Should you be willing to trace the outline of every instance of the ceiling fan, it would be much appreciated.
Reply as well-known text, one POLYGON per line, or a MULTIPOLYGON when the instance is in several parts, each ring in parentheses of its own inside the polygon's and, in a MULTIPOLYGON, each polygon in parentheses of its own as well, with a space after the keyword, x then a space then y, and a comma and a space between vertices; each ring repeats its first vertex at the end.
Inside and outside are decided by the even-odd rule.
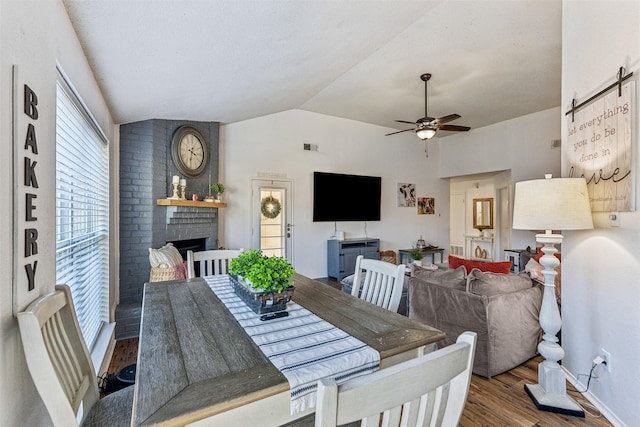
POLYGON ((438 118, 429 117, 427 113, 427 83, 431 76, 430 72, 420 75, 420 79, 425 82, 425 117, 418 119, 415 123, 413 122, 401 120, 394 120, 397 122, 415 125, 415 127, 390 133, 384 136, 387 136, 409 131, 415 131, 417 136, 422 140, 426 140, 432 138, 438 130, 449 131, 469 131, 471 127, 445 124, 462 117, 457 114, 452 114, 438 118))

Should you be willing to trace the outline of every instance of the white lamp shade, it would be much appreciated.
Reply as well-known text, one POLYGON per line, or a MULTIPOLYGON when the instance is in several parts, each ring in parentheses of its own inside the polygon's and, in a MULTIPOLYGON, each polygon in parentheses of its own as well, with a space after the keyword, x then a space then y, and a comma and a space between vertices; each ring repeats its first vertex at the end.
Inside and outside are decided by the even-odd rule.
POLYGON ((592 229, 593 225, 587 185, 584 178, 550 178, 518 182, 515 187, 515 193, 513 223, 513 229, 538 230, 569 230, 592 229))

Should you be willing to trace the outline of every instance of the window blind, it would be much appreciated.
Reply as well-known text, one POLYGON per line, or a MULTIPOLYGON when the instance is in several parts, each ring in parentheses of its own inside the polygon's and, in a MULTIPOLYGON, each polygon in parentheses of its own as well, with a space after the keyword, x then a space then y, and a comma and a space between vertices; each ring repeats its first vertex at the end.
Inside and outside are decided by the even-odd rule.
POLYGON ((91 350, 102 327, 108 320, 109 271, 109 158, 106 138, 80 100, 63 80, 59 80, 57 86, 56 119, 56 282, 70 286, 81 330, 87 346, 91 350))

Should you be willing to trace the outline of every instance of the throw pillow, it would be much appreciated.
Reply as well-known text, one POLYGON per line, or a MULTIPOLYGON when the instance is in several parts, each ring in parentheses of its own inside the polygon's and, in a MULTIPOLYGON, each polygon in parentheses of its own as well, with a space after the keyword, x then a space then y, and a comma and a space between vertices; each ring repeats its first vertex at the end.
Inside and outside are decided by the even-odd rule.
POLYGON ((443 269, 432 270, 423 268, 412 264, 411 271, 411 277, 416 277, 430 283, 454 289, 466 290, 466 269, 462 266, 457 267, 459 268, 443 270, 443 269))
MULTIPOLYGON (((530 259, 527 263, 525 267, 525 272, 529 273, 531 279, 543 285, 545 280, 543 273, 544 267, 538 262, 534 259, 530 259)), ((556 298, 559 305, 561 301, 561 265, 559 265, 554 268, 554 271, 557 273, 554 279, 555 290, 556 298)))
POLYGON ((532 281, 528 274, 523 272, 516 275, 506 274, 500 274, 488 272, 483 272, 477 269, 473 269, 467 277, 467 291, 476 294, 490 296, 515 292, 527 289, 532 286, 532 281))
POLYGON ((449 255, 448 259, 450 268, 456 268, 460 266, 464 266, 468 275, 473 269, 479 269, 480 271, 498 273, 507 274, 510 272, 513 262, 509 261, 487 262, 470 260, 449 255))
POLYGON ((524 271, 530 274, 531 279, 540 283, 544 284, 544 276, 542 272, 544 268, 542 265, 533 258, 532 258, 527 262, 524 271))
POLYGON ((166 267, 175 267, 181 265, 184 261, 180 253, 171 243, 167 243, 167 244, 159 249, 149 248, 149 260, 152 267, 156 268, 164 265, 166 267))
POLYGON ((188 278, 188 268, 187 263, 186 261, 174 267, 174 278, 175 280, 186 279, 188 278))

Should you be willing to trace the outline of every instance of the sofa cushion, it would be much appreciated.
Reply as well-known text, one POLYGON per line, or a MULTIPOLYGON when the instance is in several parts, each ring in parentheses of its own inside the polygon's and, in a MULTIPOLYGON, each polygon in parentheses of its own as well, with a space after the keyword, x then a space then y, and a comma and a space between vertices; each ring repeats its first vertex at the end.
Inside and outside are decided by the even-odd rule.
POLYGON ((448 259, 450 268, 456 268, 460 266, 464 266, 468 275, 475 267, 481 271, 507 274, 510 272, 512 265, 512 261, 506 261, 490 262, 470 260, 449 255, 448 259))
POLYGON ((432 270, 423 268, 412 264, 411 271, 411 276, 418 278, 432 284, 434 284, 450 288, 464 290, 466 289, 466 271, 463 266, 453 269, 449 269, 445 270, 441 269, 432 270))
POLYGON ((487 272, 483 272, 478 269, 473 269, 467 277, 467 291, 476 294, 490 296, 515 292, 524 290, 532 287, 532 281, 528 274, 524 272, 517 274, 503 274, 487 272))

